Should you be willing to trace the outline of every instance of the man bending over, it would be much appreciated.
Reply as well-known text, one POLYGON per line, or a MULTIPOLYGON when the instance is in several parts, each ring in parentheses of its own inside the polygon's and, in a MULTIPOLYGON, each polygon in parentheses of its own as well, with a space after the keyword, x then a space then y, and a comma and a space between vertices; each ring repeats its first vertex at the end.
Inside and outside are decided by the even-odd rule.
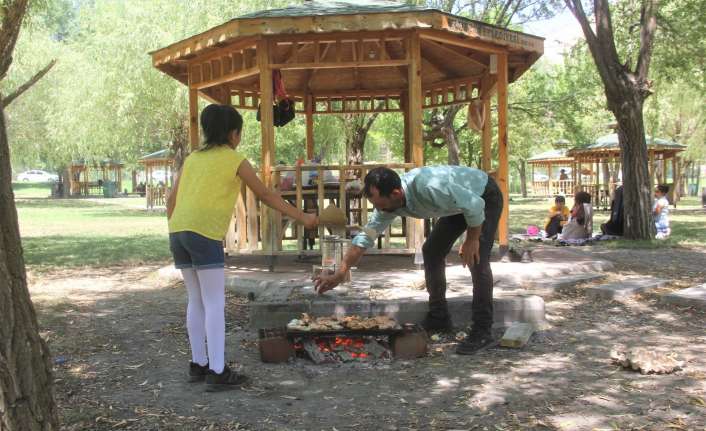
POLYGON ((465 232, 466 238, 459 251, 464 265, 470 268, 473 284, 472 318, 473 324, 469 335, 457 348, 457 354, 472 354, 492 344, 493 304, 492 300, 493 280, 489 259, 503 205, 503 197, 495 181, 481 170, 460 166, 417 167, 401 177, 391 169, 382 167, 371 170, 365 177, 364 193, 376 209, 362 232, 353 239, 352 245, 335 274, 318 276, 315 283, 319 294, 332 289, 342 282, 348 270, 357 264, 367 248, 373 246, 376 238, 383 233, 397 216, 411 217, 420 219, 439 218, 422 247, 423 252, 426 284, 429 295, 429 311, 422 324, 428 331, 446 331, 452 329, 446 298, 445 259, 457 239, 465 232))

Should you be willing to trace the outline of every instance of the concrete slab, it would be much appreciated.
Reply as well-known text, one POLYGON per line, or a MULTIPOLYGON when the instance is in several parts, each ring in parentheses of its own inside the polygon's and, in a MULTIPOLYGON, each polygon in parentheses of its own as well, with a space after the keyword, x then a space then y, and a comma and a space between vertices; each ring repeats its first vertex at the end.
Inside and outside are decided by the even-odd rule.
POLYGON ((650 277, 635 277, 631 278, 627 278, 618 282, 604 284, 596 286, 591 286, 586 289, 586 293, 589 297, 607 299, 616 299, 650 291, 666 285, 668 282, 667 280, 650 277))
POLYGON ((595 282, 605 279, 608 276, 604 273, 588 272, 586 273, 573 275, 561 276, 545 281, 535 281, 526 286, 527 290, 533 293, 543 296, 548 296, 555 293, 562 293, 575 291, 578 285, 586 283, 595 282))
MULTIPOLYGON (((426 315, 428 294, 423 284, 424 273, 414 265, 413 256, 365 256, 352 275, 352 282, 340 286, 324 295, 315 294, 310 276, 312 265, 317 263, 317 258, 299 261, 292 257, 279 257, 274 273, 267 271, 267 260, 257 256, 241 256, 229 258, 226 263, 227 288, 239 295, 251 297, 251 325, 256 328, 283 325, 305 312, 319 316, 337 314, 355 314, 369 316, 384 314, 392 315, 402 322, 419 323, 426 315)), ((532 250, 533 263, 506 262, 491 262, 494 275, 495 326, 504 327, 516 322, 533 323, 539 328, 547 325, 544 319, 544 301, 533 293, 545 292, 537 285, 548 286, 551 291, 602 277, 599 273, 612 268, 612 263, 593 259, 590 254, 562 247, 549 247, 532 250)), ((446 268, 449 306, 455 325, 462 327, 471 324, 472 283, 469 269, 462 267, 457 256, 453 252, 448 256, 446 268)))
POLYGON ((698 308, 706 311, 706 282, 705 284, 699 285, 673 292, 666 294, 661 297, 661 302, 677 305, 698 308))
MULTIPOLYGON (((375 301, 355 300, 321 301, 291 301, 286 303, 274 302, 252 302, 250 306, 250 323, 253 328, 260 328, 284 326, 293 318, 297 318, 305 312, 313 316, 326 316, 335 315, 342 316, 354 314, 367 317, 381 315, 388 315, 403 323, 420 323, 428 311, 427 301, 409 300, 395 300, 375 301)), ((546 326, 544 301, 541 297, 533 295, 494 297, 494 326, 504 328, 516 322, 528 323, 538 327, 546 326)), ((470 326, 472 315, 471 311, 472 297, 449 298, 449 310, 455 326, 461 327, 470 326)))

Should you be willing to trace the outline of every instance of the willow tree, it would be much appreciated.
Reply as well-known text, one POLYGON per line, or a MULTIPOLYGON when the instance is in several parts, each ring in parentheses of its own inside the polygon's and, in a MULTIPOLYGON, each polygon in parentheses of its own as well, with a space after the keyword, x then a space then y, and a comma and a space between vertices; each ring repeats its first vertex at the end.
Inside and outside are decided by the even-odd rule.
POLYGON ((634 64, 630 59, 621 60, 616 44, 610 9, 608 0, 594 0, 593 7, 595 30, 584 9, 581 0, 565 0, 568 7, 577 19, 581 26, 604 87, 607 100, 607 107, 615 116, 618 126, 618 136, 621 154, 625 219, 624 234, 629 239, 651 239, 654 235, 654 226, 651 215, 652 206, 650 177, 648 167, 648 155, 643 117, 643 107, 645 99, 651 94, 651 82, 648 77, 657 25, 658 0, 642 0, 639 24, 634 27, 639 29, 639 49, 634 64))
MULTIPOLYGON (((53 66, 52 62, 28 81, 6 96, 0 95, 0 430, 15 431, 52 430, 58 428, 57 412, 52 393, 52 374, 48 347, 39 334, 36 315, 28 290, 17 216, 11 182, 11 172, 9 148, 4 110, 9 104, 41 78, 53 66)), ((27 0, 1 0, 0 5, 0 84, 6 76, 12 62, 14 49, 27 8, 27 0)))

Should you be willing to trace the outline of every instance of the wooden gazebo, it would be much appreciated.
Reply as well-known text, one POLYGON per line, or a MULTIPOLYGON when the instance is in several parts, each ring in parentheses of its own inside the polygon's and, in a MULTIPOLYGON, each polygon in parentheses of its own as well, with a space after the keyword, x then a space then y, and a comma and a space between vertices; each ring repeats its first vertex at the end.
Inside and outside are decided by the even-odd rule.
MULTIPOLYGON (((597 206, 607 207, 611 196, 620 180, 621 166, 621 151, 619 146, 617 134, 613 133, 597 138, 594 143, 582 148, 576 148, 569 150, 567 154, 575 159, 573 169, 575 183, 581 190, 589 192, 597 206), (579 171, 588 175, 588 182, 581 179, 587 175, 574 175, 579 171)), ((678 184, 680 176, 678 158, 678 154, 685 150, 685 146, 668 140, 646 136, 649 159, 649 169, 652 186, 667 183, 667 170, 671 171, 670 179, 672 184, 678 184)), ((679 198, 676 187, 670 187, 670 194, 671 202, 675 203, 679 198)))
MULTIPOLYGON (((377 112, 400 112, 405 118, 405 162, 392 166, 404 171, 424 164, 423 109, 474 102, 474 116, 482 120, 483 170, 496 169, 500 186, 506 197, 508 190, 507 94, 509 83, 519 78, 543 53, 543 39, 426 8, 382 2, 358 1, 354 3, 312 1, 300 6, 258 12, 240 17, 151 53, 154 67, 189 86, 190 140, 192 150, 199 146, 198 96, 209 101, 252 110, 273 105, 273 70, 281 71, 289 95, 297 101, 297 110, 306 117, 306 155, 309 160, 314 155, 313 115, 377 112), (495 166, 491 166, 492 125, 490 104, 492 95, 497 95, 498 159, 495 166)), ((302 209, 306 201, 314 201, 320 209, 327 201, 343 207, 350 199, 347 182, 364 176, 374 165, 276 166, 275 132, 272 109, 261 109, 262 152, 259 166, 261 177, 267 186, 281 190, 284 197, 302 209), (325 179, 327 170, 338 173, 338 183, 327 184, 322 180, 308 187, 301 179, 309 171, 317 171, 317 179, 325 179), (294 189, 286 192, 280 188, 284 176, 294 176, 294 189)), ((261 253, 275 255, 287 252, 303 253, 303 229, 295 228, 296 247, 283 250, 283 223, 278 215, 259 205, 251 193, 246 193, 237 206, 226 246, 230 253, 261 253)), ((391 247, 389 231, 382 242, 383 248, 371 252, 408 253, 420 249, 424 235, 422 220, 406 220, 404 227, 405 244, 400 248, 391 247)), ((508 246, 508 210, 506 205, 500 224, 500 244, 508 246)), ((360 199, 359 222, 366 223, 371 208, 365 199, 360 199)))
POLYGON ((574 159, 566 155, 566 150, 562 149, 556 149, 541 153, 528 159, 527 163, 531 166, 532 188, 533 195, 544 196, 569 195, 573 194, 574 188, 574 182, 568 173, 572 171, 574 159), (535 176, 537 167, 541 171, 546 171, 547 180, 540 179, 539 181, 535 176), (562 169, 567 171, 567 178, 562 179, 560 175, 562 169))
POLYGON ((122 184, 122 169, 124 165, 118 161, 107 159, 100 162, 87 162, 83 160, 73 160, 69 167, 70 181, 70 194, 73 196, 79 196, 102 195, 104 184, 109 181, 114 182, 116 191, 120 191, 122 184))
POLYGON ((167 197, 172 185, 174 158, 171 152, 165 149, 144 156, 139 159, 139 163, 143 165, 145 170, 145 189, 146 205, 148 209, 154 208, 156 206, 165 206, 167 197), (163 172, 164 178, 161 182, 154 178, 154 172, 163 172))

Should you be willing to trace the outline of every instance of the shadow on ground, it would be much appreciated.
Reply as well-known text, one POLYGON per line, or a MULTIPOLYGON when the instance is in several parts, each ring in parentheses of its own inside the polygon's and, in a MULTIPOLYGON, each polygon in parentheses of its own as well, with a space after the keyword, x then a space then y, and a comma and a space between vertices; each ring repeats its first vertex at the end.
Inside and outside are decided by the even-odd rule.
POLYGON ((706 321, 703 313, 660 305, 648 298, 618 302, 591 301, 581 294, 560 295, 546 302, 552 328, 536 335, 524 350, 490 349, 470 358, 453 354, 454 341, 447 337, 432 345, 428 357, 413 361, 394 361, 390 363, 316 366, 302 360, 287 364, 260 364, 255 335, 246 328, 247 308, 242 299, 228 297, 227 352, 254 380, 245 390, 216 394, 204 393, 201 384, 187 384, 184 378, 189 352, 183 318, 185 297, 182 285, 171 285, 154 276, 155 267, 124 268, 42 277, 33 283, 32 292, 43 330, 56 361, 56 389, 65 429, 199 429, 213 425, 213 429, 303 430, 308 429, 404 430, 467 429, 547 429, 578 430, 600 428, 694 429, 706 422, 706 338, 703 331, 706 321), (640 345, 677 353, 688 362, 685 370, 674 375, 648 376, 621 370, 609 362, 609 351, 615 344, 640 345))

